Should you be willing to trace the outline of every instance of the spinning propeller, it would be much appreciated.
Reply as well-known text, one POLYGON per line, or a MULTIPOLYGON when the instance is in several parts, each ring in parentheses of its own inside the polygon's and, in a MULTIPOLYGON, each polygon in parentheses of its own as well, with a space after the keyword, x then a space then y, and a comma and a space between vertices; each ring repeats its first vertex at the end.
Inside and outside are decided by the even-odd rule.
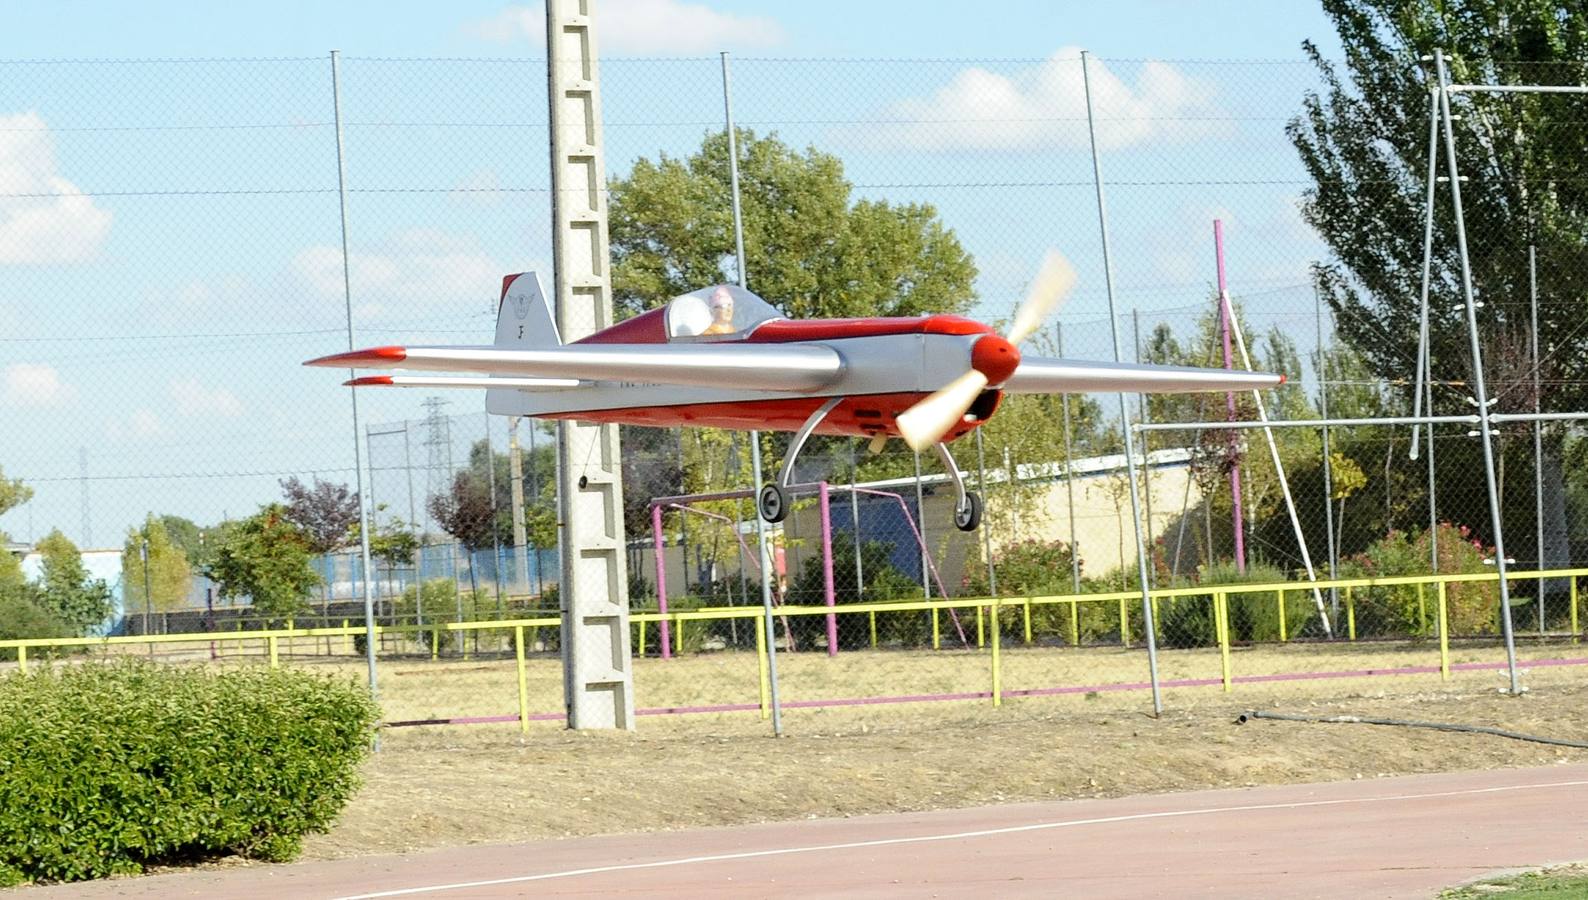
POLYGON ((1065 258, 1056 251, 1049 252, 1005 336, 987 335, 978 340, 972 350, 971 368, 948 384, 921 400, 897 417, 896 423, 900 433, 909 447, 918 451, 933 445, 960 422, 982 391, 990 385, 1000 385, 1014 373, 1020 358, 1016 346, 1032 334, 1059 304, 1075 283, 1075 273, 1065 258))

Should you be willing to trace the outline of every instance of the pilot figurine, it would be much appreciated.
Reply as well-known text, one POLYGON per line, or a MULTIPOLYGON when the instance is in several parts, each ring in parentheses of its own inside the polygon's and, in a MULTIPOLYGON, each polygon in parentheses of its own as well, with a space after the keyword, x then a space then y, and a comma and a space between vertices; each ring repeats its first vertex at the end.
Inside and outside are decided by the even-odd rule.
POLYGON ((711 295, 708 303, 712 318, 712 323, 700 334, 705 335, 721 335, 732 334, 736 330, 733 323, 734 309, 734 302, 731 294, 726 287, 719 286, 711 295))

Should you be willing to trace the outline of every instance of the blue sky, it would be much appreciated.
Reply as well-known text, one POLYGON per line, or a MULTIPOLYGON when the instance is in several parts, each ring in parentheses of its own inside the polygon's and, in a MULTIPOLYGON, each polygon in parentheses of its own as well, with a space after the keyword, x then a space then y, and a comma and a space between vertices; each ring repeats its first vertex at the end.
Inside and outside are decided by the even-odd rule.
MULTIPOLYGON (((288 474, 351 480, 346 397, 333 375, 297 363, 345 347, 327 48, 343 50, 353 296, 360 344, 487 341, 500 274, 546 266, 545 118, 538 8, 495 3, 147 4, 63 3, 18 5, 0 36, 0 467, 37 487, 33 503, 0 518, 0 528, 25 539, 60 525, 72 538, 110 545, 146 512, 177 512, 202 522, 251 511, 288 474), (89 535, 84 535, 79 454, 86 456, 89 535)), ((735 107, 742 124, 839 155, 860 197, 933 204, 978 261, 979 314, 1005 315, 1045 247, 1057 246, 1075 261, 1082 280, 1063 316, 1071 356, 1106 357, 1107 330, 1076 52, 1086 46, 1102 59, 1095 71, 1121 302, 1146 318, 1188 328, 1204 305, 1211 274, 1211 219, 1226 219, 1234 281, 1260 328, 1281 324, 1309 345, 1312 309, 1304 269, 1322 250, 1294 213, 1302 183, 1282 126, 1315 78, 1298 51, 1304 37, 1333 50, 1332 33, 1314 3, 1206 2, 1008 3, 997 20, 967 14, 968 4, 602 0, 608 173, 621 174, 635 158, 688 154, 721 120, 717 48, 735 51, 735 107)), ((361 412, 371 424, 421 416, 418 392, 366 392, 361 412)), ((448 411, 471 417, 454 437, 456 457, 487 427, 480 396, 455 393, 448 411)), ((390 465, 401 448, 388 440, 375 448, 376 465, 390 465)), ((377 472, 377 501, 397 489, 377 472)))

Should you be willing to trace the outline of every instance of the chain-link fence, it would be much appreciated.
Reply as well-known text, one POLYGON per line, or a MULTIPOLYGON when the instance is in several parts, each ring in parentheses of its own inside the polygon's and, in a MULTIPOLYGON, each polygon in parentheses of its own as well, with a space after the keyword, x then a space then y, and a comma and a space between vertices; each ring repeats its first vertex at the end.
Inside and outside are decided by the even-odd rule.
MULTIPOLYGON (((31 497, 0 489, 0 520, 25 582, 42 587, 65 554, 53 531, 83 550, 79 591, 7 599, 0 637, 57 636, 37 611, 103 603, 77 630, 194 636, 156 646, 167 657, 358 666, 366 583, 376 615, 383 700, 389 722, 561 720, 558 443, 545 424, 484 415, 479 392, 363 391, 359 407, 372 538, 368 578, 349 507, 355 425, 331 374, 298 366, 348 344, 330 61, 325 59, 0 62, 0 416, 0 465, 31 497), (248 555, 291 539, 310 575, 285 593, 249 580, 248 555)), ((1044 248, 1059 246, 1080 271, 1074 296, 1026 352, 1092 359, 1264 368, 1290 375, 1262 410, 1273 421, 1471 415, 1470 361, 1449 182, 1435 182, 1426 395, 1416 407, 1429 129, 1425 73, 1408 68, 1394 116, 1370 121, 1309 62, 1105 61, 1063 52, 1047 60, 734 60, 750 288, 797 316, 955 311, 993 322, 1011 314, 1044 248), (1113 244, 1113 315, 1099 245, 1092 148, 1094 130, 1113 244), (1232 319, 1221 317, 1213 220, 1222 220, 1232 319)), ((632 674, 639 712, 752 723, 775 687, 786 710, 978 698, 1087 697, 1145 704, 1147 627, 1117 398, 1008 396, 989 424, 951 448, 986 508, 978 531, 955 528, 956 492, 934 456, 817 435, 798 460, 794 508, 760 545, 753 494, 787 453, 787 434, 762 434, 763 472, 753 472, 745 434, 624 428, 621 459, 632 674), (762 572, 775 614, 762 615, 762 572)), ((1495 683, 1504 661, 1482 448, 1470 422, 1277 427, 1271 433, 1215 427, 1259 417, 1253 397, 1182 395, 1124 399, 1138 436, 1140 490, 1161 683, 1171 704, 1223 689, 1299 696, 1463 676, 1495 683)), ((552 268, 544 60, 345 59, 340 62, 352 338, 359 344, 485 343, 503 274, 552 268)), ((1577 98, 1462 94, 1454 123, 1489 392, 1501 414, 1578 410, 1582 256, 1577 98)), ((727 197, 720 60, 607 60, 602 99, 619 315, 736 273, 727 197)), ((1580 428, 1508 421, 1495 440, 1505 551, 1519 570, 1570 570, 1587 535, 1580 428)), ((1510 612, 1533 681, 1575 676, 1576 575, 1513 581, 1510 612)), ((1571 84, 1581 73, 1501 66, 1488 78, 1571 84)))

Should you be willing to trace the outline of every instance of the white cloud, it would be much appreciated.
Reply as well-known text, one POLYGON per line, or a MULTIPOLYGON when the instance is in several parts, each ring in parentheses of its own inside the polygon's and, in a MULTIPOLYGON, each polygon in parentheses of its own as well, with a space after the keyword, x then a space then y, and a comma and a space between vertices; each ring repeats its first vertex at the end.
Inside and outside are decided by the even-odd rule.
POLYGON ((77 392, 70 384, 62 381, 56 369, 49 365, 38 363, 16 363, 6 366, 0 376, 0 396, 7 406, 30 408, 45 408, 62 406, 74 400, 77 392))
MULTIPOLYGON (((604 0, 597 8, 598 41, 601 53, 686 55, 728 49, 760 48, 777 45, 784 40, 784 30, 774 19, 760 16, 744 16, 716 11, 705 5, 674 0, 604 0)), ((544 47, 546 26, 544 7, 537 5, 509 5, 490 17, 463 25, 464 33, 486 41, 502 43, 523 39, 544 47)))
POLYGON ((107 437, 112 440, 142 439, 159 436, 165 433, 164 425, 158 415, 146 407, 141 407, 134 411, 124 422, 113 418, 107 422, 105 432, 107 437))
POLYGON ((109 228, 112 214, 95 206, 91 198, 81 195, 78 188, 58 173, 52 138, 42 118, 35 111, 0 117, 0 264, 42 264, 71 262, 87 258, 96 251, 109 228), (49 196, 3 196, 20 194, 49 196))
MULTIPOLYGON (((1085 148, 1088 144, 1084 87, 1078 48, 1066 47, 1039 64, 1005 76, 976 66, 959 71, 950 81, 927 96, 907 98, 884 109, 885 124, 867 126, 866 139, 914 150, 949 151, 1013 151, 1055 148, 1085 148)), ((1114 149, 1153 140, 1191 140, 1226 132, 1226 124, 1220 121, 1211 84, 1189 77, 1169 63, 1151 61, 1141 64, 1132 86, 1100 62, 1089 66, 1099 147, 1114 149)))
POLYGON ((207 388, 196 378, 172 380, 168 387, 168 392, 177 411, 186 417, 227 418, 242 415, 243 405, 236 395, 224 387, 207 388))
MULTIPOLYGON (((489 311, 503 275, 510 271, 484 251, 473 238, 461 237, 432 229, 411 229, 393 234, 374 248, 350 251, 349 261, 350 280, 358 318, 365 321, 392 316, 402 319, 443 316, 452 311, 489 311)), ((340 246, 316 244, 296 254, 291 269, 315 293, 328 300, 343 297, 343 272, 340 246)))

